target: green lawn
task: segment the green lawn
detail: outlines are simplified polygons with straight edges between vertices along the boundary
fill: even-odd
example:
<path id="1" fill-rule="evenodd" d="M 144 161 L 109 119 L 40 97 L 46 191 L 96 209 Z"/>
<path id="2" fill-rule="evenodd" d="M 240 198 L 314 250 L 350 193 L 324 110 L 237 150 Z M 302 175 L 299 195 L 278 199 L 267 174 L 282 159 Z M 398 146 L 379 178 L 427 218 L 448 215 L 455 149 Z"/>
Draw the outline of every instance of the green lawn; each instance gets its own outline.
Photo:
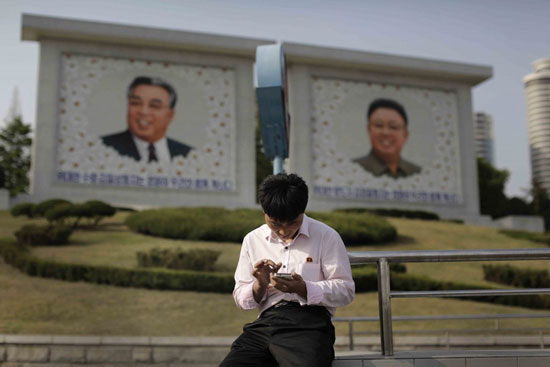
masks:
<path id="1" fill-rule="evenodd" d="M 77 334 L 100 335 L 132 335 L 231 336 L 239 334 L 244 323 L 254 320 L 257 311 L 241 311 L 236 307 L 230 294 L 164 291 L 157 291 L 106 286 L 77 282 L 70 282 L 30 277 L 0 261 L 0 334 Z M 126 267 L 137 267 L 135 252 L 156 247 L 208 248 L 222 251 L 216 267 L 218 271 L 233 272 L 239 254 L 240 244 L 199 242 L 161 239 L 129 232 L 122 223 L 127 213 L 118 213 L 115 217 L 108 219 L 97 231 L 81 230 L 74 233 L 69 246 L 35 248 L 32 253 L 39 257 L 79 263 L 116 265 Z M 433 222 L 399 219 L 389 219 L 397 228 L 400 235 L 396 242 L 382 246 L 351 247 L 349 251 L 491 248 L 521 248 L 544 247 L 533 243 L 504 236 L 493 229 L 442 222 Z M 394 299 L 392 307 L 394 315 L 504 313 L 535 312 L 525 309 L 452 299 Z M 407 264 L 408 272 L 446 280 L 495 285 L 484 281 L 480 263 L 452 264 Z M 337 316 L 378 316 L 376 293 L 357 294 L 354 303 L 338 310 Z M 493 321 L 458 321 L 444 324 L 431 322 L 395 323 L 394 328 L 474 327 L 493 326 Z M 40 221 L 14 218 L 6 212 L 0 212 L 0 237 L 7 237 L 22 224 Z M 501 323 L 505 327 L 537 326 L 537 321 L 508 320 Z M 338 323 L 337 335 L 347 335 L 347 325 Z M 530 266 L 548 269 L 548 262 L 528 262 Z M 361 328 L 375 330 L 378 324 L 364 324 Z"/>

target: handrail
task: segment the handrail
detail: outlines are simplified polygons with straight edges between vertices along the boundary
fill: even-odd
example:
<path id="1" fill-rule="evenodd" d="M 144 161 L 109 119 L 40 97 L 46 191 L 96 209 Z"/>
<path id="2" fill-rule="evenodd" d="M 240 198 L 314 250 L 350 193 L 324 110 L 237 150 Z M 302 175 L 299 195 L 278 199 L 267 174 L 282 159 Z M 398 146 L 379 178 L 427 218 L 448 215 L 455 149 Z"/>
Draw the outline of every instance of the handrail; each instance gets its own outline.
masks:
<path id="1" fill-rule="evenodd" d="M 373 263 L 377 263 L 381 258 L 385 258 L 388 262 L 401 263 L 424 262 L 455 262 L 478 261 L 495 261 L 510 260 L 514 261 L 525 260 L 539 260 L 550 259 L 550 249 L 533 248 L 531 249 L 490 249 L 468 250 L 429 250 L 407 251 L 380 251 L 358 252 L 347 252 L 352 265 Z"/>
<path id="2" fill-rule="evenodd" d="M 391 292 L 389 263 L 434 262 L 498 261 L 541 260 L 550 260 L 550 249 L 484 249 L 480 250 L 446 250 L 398 251 L 348 252 L 351 265 L 376 263 L 378 272 L 378 292 L 381 348 L 384 356 L 393 356 L 393 340 L 391 306 L 391 297 L 453 297 L 470 296 L 542 294 L 550 293 L 550 288 L 531 289 L 479 290 L 437 291 Z"/>
<path id="3" fill-rule="evenodd" d="M 499 328 L 499 321 L 506 319 L 529 319 L 550 318 L 550 313 L 537 313 L 533 314 L 475 314 L 453 315 L 434 315 L 394 316 L 392 321 L 438 321 L 461 320 L 495 320 L 495 327 L 492 329 L 487 328 L 463 329 L 454 328 L 421 330 L 395 330 L 394 333 L 405 334 L 431 334 L 444 333 L 449 334 L 450 332 L 457 333 L 465 333 L 493 331 L 537 331 L 541 333 L 544 331 L 549 331 L 550 327 L 526 328 Z M 376 334 L 380 331 L 354 331 L 353 326 L 354 322 L 378 322 L 379 318 L 375 316 L 368 316 L 364 317 L 358 316 L 353 317 L 333 317 L 332 322 L 347 322 L 348 326 L 349 346 L 350 350 L 354 350 L 354 335 L 359 334 Z M 544 348 L 544 339 L 541 339 L 541 348 Z"/>

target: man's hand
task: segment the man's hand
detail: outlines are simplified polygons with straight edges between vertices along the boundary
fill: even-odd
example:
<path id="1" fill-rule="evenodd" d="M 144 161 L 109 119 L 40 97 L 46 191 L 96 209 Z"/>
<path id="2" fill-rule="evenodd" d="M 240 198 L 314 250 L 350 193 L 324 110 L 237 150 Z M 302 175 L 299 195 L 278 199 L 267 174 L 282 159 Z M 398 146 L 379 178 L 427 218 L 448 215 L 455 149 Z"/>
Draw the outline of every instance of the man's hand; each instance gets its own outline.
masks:
<path id="1" fill-rule="evenodd" d="M 253 286 L 253 294 L 255 301 L 259 303 L 263 297 L 268 286 L 270 282 L 271 274 L 276 273 L 282 264 L 281 263 L 275 264 L 272 260 L 264 259 L 257 262 L 254 266 L 252 274 L 256 279 L 256 281 Z"/>
<path id="2" fill-rule="evenodd" d="M 287 293 L 295 293 L 302 297 L 302 298 L 307 299 L 307 288 L 305 282 L 301 276 L 293 271 L 292 276 L 293 280 L 289 280 L 277 277 L 275 274 L 271 275 L 271 283 L 274 287 L 282 292 Z"/>

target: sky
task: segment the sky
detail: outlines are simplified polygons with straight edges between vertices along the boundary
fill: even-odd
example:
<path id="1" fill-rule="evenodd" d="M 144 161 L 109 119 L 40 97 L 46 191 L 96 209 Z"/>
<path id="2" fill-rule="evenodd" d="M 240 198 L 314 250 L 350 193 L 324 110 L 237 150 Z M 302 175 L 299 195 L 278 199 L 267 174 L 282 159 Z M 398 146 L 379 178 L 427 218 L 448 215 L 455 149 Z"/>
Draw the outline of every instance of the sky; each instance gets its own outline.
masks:
<path id="1" fill-rule="evenodd" d="M 38 59 L 38 42 L 21 41 L 21 13 L 169 29 L 200 32 L 293 42 L 315 45 L 491 66 L 493 70 L 493 77 L 472 89 L 473 111 L 482 111 L 494 116 L 494 126 L 496 167 L 510 171 L 510 177 L 506 189 L 507 195 L 525 197 L 530 184 L 531 173 L 528 148 L 526 108 L 523 77 L 532 72 L 532 62 L 537 59 L 550 57 L 550 1 L 546 0 L 334 0 L 280 0 L 276 1 L 256 0 L 62 0 L 0 0 L 0 43 L 2 50 L 0 61 L 0 127 L 8 112 L 14 91 L 17 87 L 24 120 L 34 125 L 37 95 Z"/>

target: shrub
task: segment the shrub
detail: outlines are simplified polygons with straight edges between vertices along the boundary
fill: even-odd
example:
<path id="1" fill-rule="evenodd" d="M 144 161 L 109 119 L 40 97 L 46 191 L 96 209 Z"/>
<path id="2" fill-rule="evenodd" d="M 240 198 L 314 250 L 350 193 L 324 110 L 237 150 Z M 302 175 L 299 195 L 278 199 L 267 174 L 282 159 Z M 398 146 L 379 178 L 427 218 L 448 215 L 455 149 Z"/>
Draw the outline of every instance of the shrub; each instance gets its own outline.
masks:
<path id="1" fill-rule="evenodd" d="M 147 252 L 137 252 L 137 257 L 139 266 L 146 267 L 165 267 L 171 269 L 187 269 L 194 270 L 211 271 L 221 252 L 217 251 L 204 249 L 193 249 L 184 252 L 181 248 L 173 249 L 166 249 L 154 248 Z"/>
<path id="2" fill-rule="evenodd" d="M 92 225 L 97 225 L 104 217 L 113 215 L 117 211 L 111 206 L 101 201 L 95 200 L 91 201 L 88 201 L 82 204 L 62 203 L 56 205 L 47 210 L 44 215 L 50 223 L 58 223 L 65 224 L 69 218 L 75 228 L 78 226 L 83 218 L 89 219 Z"/>
<path id="3" fill-rule="evenodd" d="M 33 216 L 33 211 L 35 207 L 35 204 L 31 203 L 21 203 L 16 205 L 10 210 L 11 215 L 15 217 L 24 215 L 28 217 L 28 218 L 32 218 Z"/>
<path id="4" fill-rule="evenodd" d="M 75 217 L 76 212 L 75 208 L 75 204 L 69 203 L 62 203 L 50 208 L 44 213 L 44 217 L 51 223 L 64 224 L 68 218 Z"/>
<path id="5" fill-rule="evenodd" d="M 38 225 L 30 224 L 22 226 L 19 230 L 17 230 L 14 234 L 19 245 L 27 246 L 44 245 L 57 245 L 66 244 L 72 232 L 72 228 L 67 226 L 57 225 L 58 226 L 46 225 Z"/>
<path id="6" fill-rule="evenodd" d="M 35 217 L 43 217 L 48 210 L 51 209 L 60 204 L 66 204 L 71 202 L 67 200 L 55 198 L 56 199 L 50 199 L 42 202 L 36 205 L 33 209 L 32 215 Z"/>
<path id="7" fill-rule="evenodd" d="M 98 225 L 100 221 L 107 217 L 113 216 L 116 212 L 116 209 L 110 205 L 102 201 L 96 200 L 91 200 L 86 202 L 82 205 L 85 210 L 85 216 L 92 219 L 94 225 Z"/>
<path id="8" fill-rule="evenodd" d="M 416 210 L 395 209 L 377 208 L 369 209 L 371 208 L 345 208 L 335 210 L 339 212 L 356 213 L 370 213 L 381 216 L 394 217 L 400 217 L 412 219 L 434 220 L 438 220 L 440 219 L 438 215 L 434 213 L 426 211 Z"/>
<path id="9" fill-rule="evenodd" d="M 529 241 L 537 243 L 542 243 L 550 247 L 550 233 L 537 233 L 524 231 L 510 230 L 500 230 L 499 233 L 501 233 L 512 238 L 528 240 Z"/>
<path id="10" fill-rule="evenodd" d="M 128 227 L 134 231 L 150 235 L 170 238 L 230 242 L 240 242 L 248 232 L 264 223 L 263 217 L 260 210 L 247 210 L 243 209 L 232 211 L 221 208 L 179 208 L 175 209 L 166 209 L 148 210 L 131 214 L 127 218 L 125 222 Z"/>
<path id="11" fill-rule="evenodd" d="M 147 252 L 140 251 L 136 253 L 138 264 L 138 266 L 143 267 L 163 267 L 165 264 L 165 260 L 168 255 L 168 249 L 154 248 Z"/>
<path id="12" fill-rule="evenodd" d="M 338 232 L 346 245 L 350 246 L 389 242 L 395 240 L 397 236 L 397 230 L 385 219 L 369 213 L 337 212 L 311 212 L 310 216 L 325 223 L 330 226 Z"/>
<path id="13" fill-rule="evenodd" d="M 128 215 L 125 224 L 134 231 L 150 235 L 170 238 L 228 242 L 241 242 L 245 235 L 252 230 L 265 223 L 261 210 L 241 209 L 233 211 L 221 208 L 177 208 L 175 209 L 166 209 L 148 210 Z M 325 213 L 315 212 L 308 215 L 324 222 L 338 231 L 346 245 L 381 243 L 394 240 L 398 234 L 396 230 L 386 219 L 366 213 L 361 214 L 336 212 Z"/>
<path id="14" fill-rule="evenodd" d="M 485 280 L 516 287 L 531 288 L 550 288 L 550 274 L 548 270 L 526 269 L 519 268 L 508 265 L 483 265 L 484 277 Z"/>
<path id="15" fill-rule="evenodd" d="M 425 277 L 399 273 L 392 273 L 390 280 L 391 289 L 395 291 L 418 291 L 441 290 L 492 289 L 476 285 L 456 282 L 449 282 L 436 280 Z M 466 299 L 474 301 L 531 308 L 536 309 L 546 309 L 550 308 L 550 297 L 541 295 L 534 295 L 526 296 L 494 296 L 472 297 L 461 297 L 458 299 Z M 371 267 L 359 267 L 353 266 L 352 273 L 357 293 L 377 291 L 377 274 L 375 269 Z"/>

